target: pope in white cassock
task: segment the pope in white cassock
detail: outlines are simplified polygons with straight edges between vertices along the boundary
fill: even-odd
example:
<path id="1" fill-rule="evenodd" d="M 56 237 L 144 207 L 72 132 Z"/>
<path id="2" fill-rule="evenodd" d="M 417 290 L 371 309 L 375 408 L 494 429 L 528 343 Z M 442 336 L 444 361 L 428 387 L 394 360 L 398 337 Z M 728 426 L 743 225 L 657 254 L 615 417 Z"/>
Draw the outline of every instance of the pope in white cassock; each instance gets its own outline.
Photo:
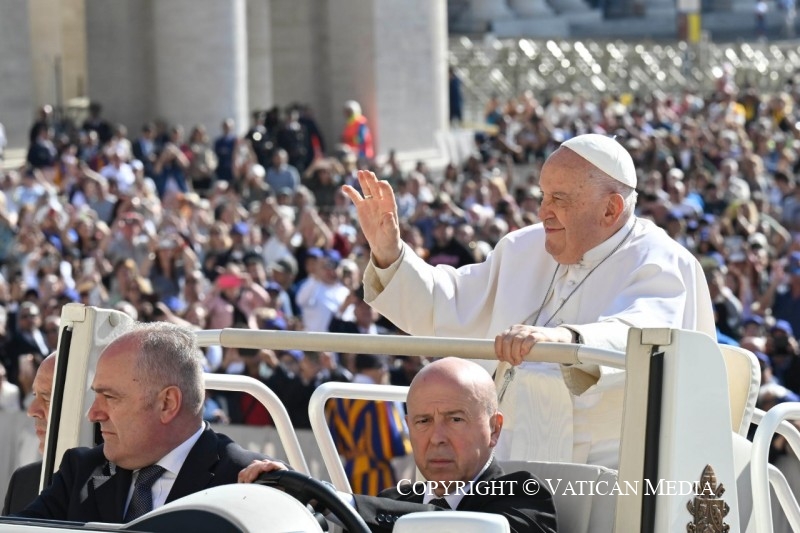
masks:
<path id="1" fill-rule="evenodd" d="M 696 258 L 650 221 L 634 216 L 637 177 L 631 156 L 617 141 L 603 135 L 583 134 L 567 141 L 546 160 L 539 179 L 543 197 L 539 213 L 541 223 L 508 233 L 484 262 L 456 269 L 446 266 L 431 267 L 400 240 L 394 193 L 387 181 L 379 181 L 370 171 L 357 173 L 364 196 L 348 185 L 342 188 L 355 204 L 362 229 L 371 246 L 372 258 L 365 272 L 365 301 L 411 335 L 494 338 L 497 358 L 516 367 L 516 373 L 498 372 L 498 384 L 512 376 L 502 395 L 500 407 L 505 416 L 504 430 L 496 449 L 498 459 L 580 462 L 617 468 L 625 372 L 594 365 L 563 366 L 547 363 L 521 363 L 535 342 L 571 342 L 624 351 L 629 327 L 667 327 L 698 330 L 716 338 L 712 307 L 704 274 Z"/>

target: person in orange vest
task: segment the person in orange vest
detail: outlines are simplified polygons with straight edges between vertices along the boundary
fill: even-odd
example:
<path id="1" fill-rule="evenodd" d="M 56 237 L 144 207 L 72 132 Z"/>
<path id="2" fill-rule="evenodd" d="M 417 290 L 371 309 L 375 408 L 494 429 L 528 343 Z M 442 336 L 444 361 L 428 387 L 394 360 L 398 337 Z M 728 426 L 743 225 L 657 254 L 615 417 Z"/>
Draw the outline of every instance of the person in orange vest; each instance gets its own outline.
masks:
<path id="1" fill-rule="evenodd" d="M 346 102 L 344 108 L 344 114 L 347 121 L 342 133 L 342 142 L 351 148 L 357 155 L 359 159 L 372 159 L 374 156 L 374 149 L 372 137 L 367 119 L 362 113 L 360 104 L 352 100 Z"/>

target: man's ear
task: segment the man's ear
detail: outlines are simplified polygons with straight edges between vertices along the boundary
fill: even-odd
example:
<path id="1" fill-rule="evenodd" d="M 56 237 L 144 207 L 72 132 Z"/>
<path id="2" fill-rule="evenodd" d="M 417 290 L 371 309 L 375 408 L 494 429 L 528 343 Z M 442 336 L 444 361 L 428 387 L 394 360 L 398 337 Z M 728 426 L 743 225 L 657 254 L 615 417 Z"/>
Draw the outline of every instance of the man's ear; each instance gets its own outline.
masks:
<path id="1" fill-rule="evenodd" d="M 161 421 L 162 423 L 166 424 L 172 421 L 180 412 L 182 404 L 182 391 L 176 386 L 168 386 L 159 393 L 157 400 L 157 404 Z"/>
<path id="2" fill-rule="evenodd" d="M 604 218 L 608 226 L 612 226 L 616 224 L 623 212 L 625 204 L 622 194 L 614 193 L 609 196 L 604 214 Z"/>
<path id="3" fill-rule="evenodd" d="M 498 411 L 491 417 L 489 422 L 491 431 L 490 439 L 490 443 L 491 447 L 497 446 L 496 445 L 500 435 L 503 423 L 503 417 L 502 413 Z"/>

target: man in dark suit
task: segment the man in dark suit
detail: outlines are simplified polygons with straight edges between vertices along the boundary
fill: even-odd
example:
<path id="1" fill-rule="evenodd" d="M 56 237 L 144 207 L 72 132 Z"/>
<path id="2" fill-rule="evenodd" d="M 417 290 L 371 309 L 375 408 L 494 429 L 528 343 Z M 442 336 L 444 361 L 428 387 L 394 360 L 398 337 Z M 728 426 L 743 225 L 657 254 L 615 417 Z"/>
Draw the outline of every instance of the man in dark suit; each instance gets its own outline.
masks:
<path id="1" fill-rule="evenodd" d="M 132 154 L 134 158 L 142 162 L 146 177 L 154 178 L 154 165 L 157 158 L 159 148 L 155 138 L 155 125 L 151 123 L 145 123 L 142 127 L 140 136 L 132 142 Z"/>
<path id="2" fill-rule="evenodd" d="M 186 495 L 211 487 L 235 482 L 241 469 L 262 455 L 244 450 L 228 438 L 207 428 L 202 421 L 204 392 L 202 372 L 202 355 L 191 332 L 180 327 L 161 322 L 138 325 L 112 342 L 100 355 L 92 385 L 96 397 L 89 411 L 89 419 L 99 424 L 105 443 L 93 448 L 75 448 L 66 452 L 52 482 L 33 503 L 16 516 L 75 521 L 129 522 L 151 509 Z M 274 462 L 273 468 L 284 466 Z"/>
<path id="3" fill-rule="evenodd" d="M 19 512 L 31 503 L 38 496 L 41 473 L 42 461 L 38 461 L 33 463 L 22 466 L 18 468 L 12 473 L 7 490 L 1 515 L 5 516 Z"/>
<path id="4" fill-rule="evenodd" d="M 556 533 L 556 517 L 552 497 L 544 485 L 528 472 L 504 473 L 493 457 L 493 452 L 502 428 L 503 416 L 498 410 L 495 386 L 489 374 L 474 362 L 456 358 L 445 358 L 425 366 L 412 381 L 407 400 L 408 412 L 407 419 L 415 464 L 427 482 L 414 484 L 402 482 L 396 487 L 385 490 L 378 497 L 355 495 L 353 504 L 373 532 L 390 532 L 398 518 L 408 513 L 450 509 L 499 514 L 505 517 L 515 533 Z M 256 462 L 243 471 L 239 478 L 242 482 L 253 481 L 261 472 L 275 469 L 269 464 Z"/>
<path id="5" fill-rule="evenodd" d="M 8 373 L 8 380 L 12 383 L 19 385 L 19 358 L 23 355 L 31 354 L 37 363 L 43 360 L 50 352 L 43 334 L 40 329 L 42 320 L 38 306 L 31 302 L 23 302 L 16 313 L 11 313 L 9 317 L 9 325 L 10 337 L 0 355 L 0 360 L 6 368 Z"/>
<path id="6" fill-rule="evenodd" d="M 415 488 L 410 482 L 384 491 L 377 497 L 354 495 L 357 510 L 373 532 L 391 532 L 396 520 L 406 514 L 423 511 L 458 510 L 499 514 L 506 517 L 513 533 L 554 533 L 556 529 L 555 512 L 551 496 L 544 485 L 528 472 L 520 471 L 506 474 L 493 458 L 485 470 L 472 485 L 466 483 L 461 490 L 456 489 L 454 484 L 447 485 L 455 495 L 444 496 L 445 503 L 461 492 L 466 493 L 453 507 L 436 499 L 435 493 L 431 489 L 429 498 L 424 488 L 433 487 L 433 483 L 419 484 Z"/>
<path id="7" fill-rule="evenodd" d="M 31 388 L 33 399 L 27 411 L 28 416 L 34 418 L 36 434 L 39 440 L 39 454 L 43 453 L 48 419 L 52 386 L 55 368 L 55 352 L 43 360 L 36 372 Z M 15 470 L 9 482 L 2 511 L 3 516 L 21 511 L 38 496 L 42 462 L 38 461 L 31 464 L 25 465 Z"/>

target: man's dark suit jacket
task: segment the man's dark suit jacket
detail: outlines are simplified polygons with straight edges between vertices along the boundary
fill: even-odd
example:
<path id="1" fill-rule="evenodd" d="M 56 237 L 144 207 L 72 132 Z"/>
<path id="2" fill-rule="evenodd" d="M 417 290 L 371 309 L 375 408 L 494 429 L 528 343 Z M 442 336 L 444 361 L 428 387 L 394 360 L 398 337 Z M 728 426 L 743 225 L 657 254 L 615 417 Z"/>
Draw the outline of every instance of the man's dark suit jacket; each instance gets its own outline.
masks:
<path id="1" fill-rule="evenodd" d="M 38 344 L 33 341 L 28 339 L 18 332 L 10 338 L 3 347 L 0 357 L 0 362 L 6 367 L 8 379 L 13 384 L 19 385 L 19 356 L 27 354 L 34 354 L 37 358 L 37 364 L 49 353 L 42 353 Z"/>
<path id="2" fill-rule="evenodd" d="M 41 472 L 42 462 L 41 461 L 22 466 L 14 471 L 10 479 L 1 515 L 5 516 L 16 513 L 22 510 L 35 500 L 38 495 Z"/>
<path id="3" fill-rule="evenodd" d="M 33 503 L 15 516 L 84 522 L 97 521 L 112 523 L 122 523 L 131 481 L 132 471 L 111 465 L 103 454 L 103 445 L 92 448 L 73 448 L 65 453 L 59 470 L 54 474 L 52 482 Z M 264 459 L 263 455 L 245 450 L 226 436 L 207 428 L 190 451 L 167 498 L 167 503 L 187 495 L 212 487 L 237 482 L 238 473 L 255 459 Z"/>
<path id="4" fill-rule="evenodd" d="M 539 483 L 539 492 L 534 495 L 529 495 L 524 492 L 523 485 L 525 481 L 536 478 L 528 472 L 523 471 L 506 474 L 496 462 L 492 461 L 490 465 L 477 481 L 516 481 L 513 485 L 513 495 L 508 494 L 510 483 L 503 483 L 505 495 L 492 495 L 468 494 L 460 501 L 457 510 L 499 514 L 507 518 L 513 533 L 555 533 L 557 529 L 555 511 L 552 497 L 544 484 Z M 374 533 L 389 533 L 393 529 L 395 521 L 405 514 L 416 512 L 442 510 L 441 508 L 428 504 L 423 504 L 423 495 L 414 495 L 410 485 L 401 493 L 394 487 L 381 492 L 379 496 L 354 495 L 357 510 Z M 492 492 L 488 488 L 484 487 L 481 491 Z"/>

